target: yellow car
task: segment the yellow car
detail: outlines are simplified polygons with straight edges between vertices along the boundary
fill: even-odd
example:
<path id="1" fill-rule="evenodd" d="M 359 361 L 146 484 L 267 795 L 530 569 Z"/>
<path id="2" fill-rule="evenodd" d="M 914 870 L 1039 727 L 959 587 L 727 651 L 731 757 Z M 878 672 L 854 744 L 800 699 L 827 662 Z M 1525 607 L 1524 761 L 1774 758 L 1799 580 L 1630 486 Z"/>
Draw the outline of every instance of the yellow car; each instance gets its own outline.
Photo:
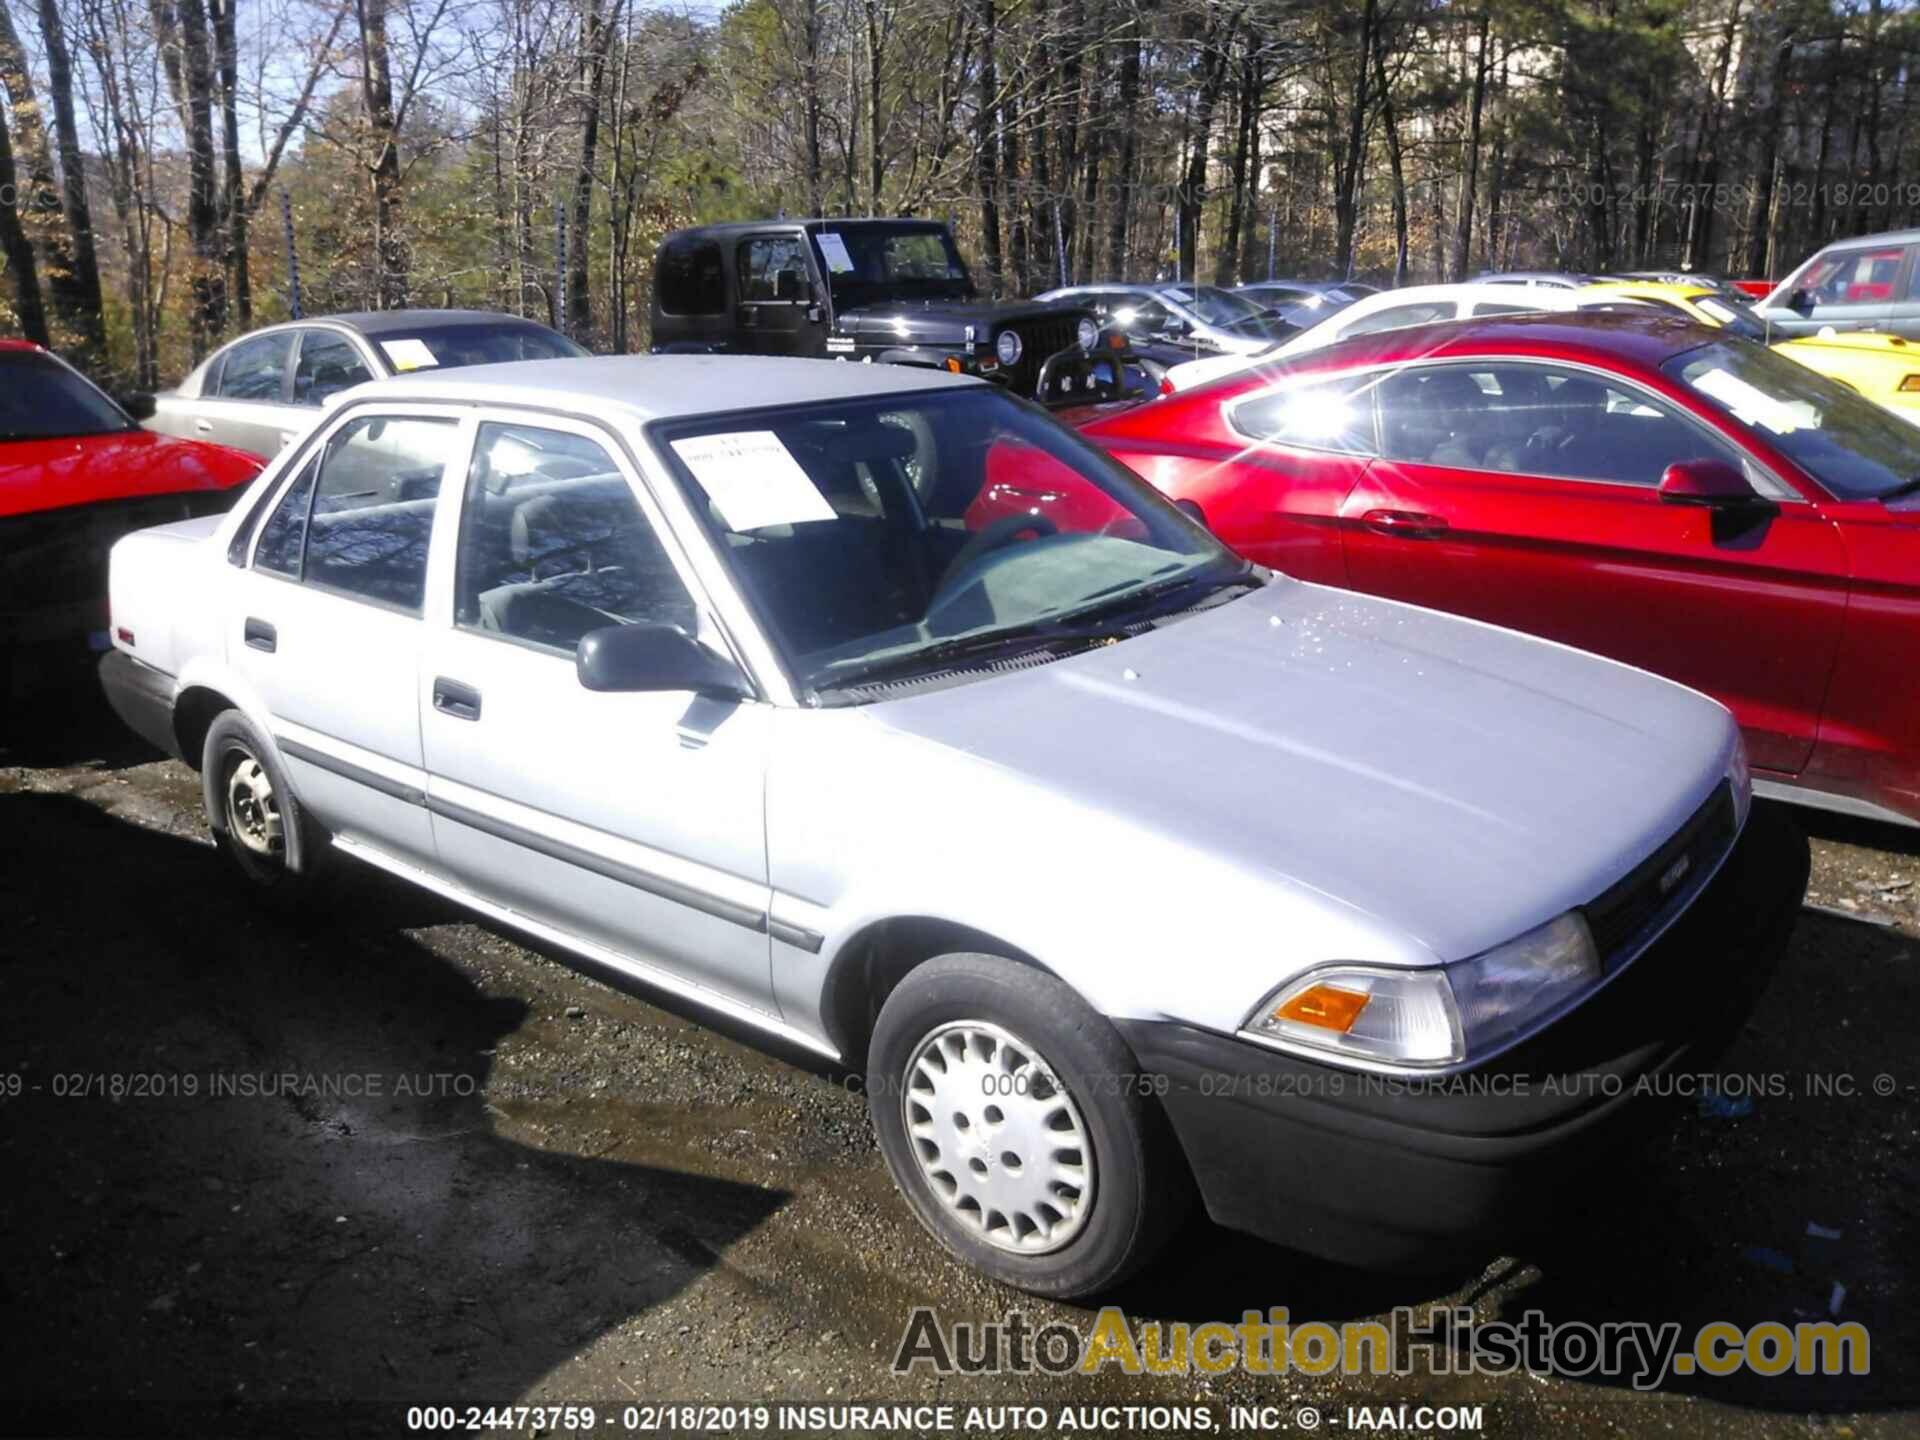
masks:
<path id="1" fill-rule="evenodd" d="M 1791 340 L 1773 341 L 1765 324 L 1708 286 L 1672 282 L 1604 281 L 1581 287 L 1575 293 L 1583 308 L 1647 306 L 1677 311 L 1702 324 L 1729 330 L 1772 347 L 1793 360 L 1845 384 L 1908 420 L 1920 423 L 1920 345 L 1897 336 L 1868 331 L 1826 332 Z"/>

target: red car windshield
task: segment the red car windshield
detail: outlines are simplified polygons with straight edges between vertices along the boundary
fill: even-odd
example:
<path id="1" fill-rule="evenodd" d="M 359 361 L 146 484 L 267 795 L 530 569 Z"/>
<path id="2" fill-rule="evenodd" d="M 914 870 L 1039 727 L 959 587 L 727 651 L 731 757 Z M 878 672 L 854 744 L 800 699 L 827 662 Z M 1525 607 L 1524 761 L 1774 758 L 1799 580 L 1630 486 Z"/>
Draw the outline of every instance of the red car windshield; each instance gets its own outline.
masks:
<path id="1" fill-rule="evenodd" d="M 94 386 L 47 355 L 30 352 L 0 352 L 0 442 L 74 437 L 123 432 L 133 427 L 127 415 Z"/>
<path id="2" fill-rule="evenodd" d="M 1875 499 L 1911 490 L 1920 477 L 1920 428 L 1870 401 L 1852 389 L 1755 343 L 1719 342 L 1681 353 L 1662 368 L 1711 404 L 1752 429 L 1798 464 L 1838 499 Z"/>

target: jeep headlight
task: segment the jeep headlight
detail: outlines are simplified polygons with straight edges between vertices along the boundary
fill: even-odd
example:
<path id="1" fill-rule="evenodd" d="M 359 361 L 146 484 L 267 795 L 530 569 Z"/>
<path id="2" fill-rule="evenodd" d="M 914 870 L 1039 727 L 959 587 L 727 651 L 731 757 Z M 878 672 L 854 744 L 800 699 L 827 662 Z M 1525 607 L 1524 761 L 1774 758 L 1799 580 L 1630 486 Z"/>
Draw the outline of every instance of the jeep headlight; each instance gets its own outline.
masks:
<path id="1" fill-rule="evenodd" d="M 1489 1058 L 1571 1005 L 1600 980 L 1600 958 L 1583 917 L 1571 911 L 1505 944 L 1453 965 L 1409 970 L 1340 963 L 1318 968 L 1276 990 L 1248 1017 L 1241 1034 L 1260 1043 L 1357 1062 L 1364 1068 L 1433 1069 Z"/>
<path id="2" fill-rule="evenodd" d="M 1010 329 L 1001 331 L 997 338 L 995 348 L 998 359 L 1002 364 L 1010 366 L 1017 363 L 1023 352 L 1023 344 L 1017 332 Z"/>
<path id="3" fill-rule="evenodd" d="M 1091 317 L 1082 317 L 1076 326 L 1076 338 L 1079 345 L 1083 350 L 1092 351 L 1098 346 L 1100 332 L 1098 324 Z"/>

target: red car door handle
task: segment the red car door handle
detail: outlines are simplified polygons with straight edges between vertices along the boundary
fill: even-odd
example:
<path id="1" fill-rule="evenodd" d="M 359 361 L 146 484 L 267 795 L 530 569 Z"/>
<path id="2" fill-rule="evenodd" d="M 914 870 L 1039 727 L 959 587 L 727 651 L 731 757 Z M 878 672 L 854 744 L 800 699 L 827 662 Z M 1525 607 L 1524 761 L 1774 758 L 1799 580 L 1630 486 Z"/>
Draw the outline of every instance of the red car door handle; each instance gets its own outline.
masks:
<path id="1" fill-rule="evenodd" d="M 1386 509 L 1373 509 L 1365 513 L 1362 520 L 1365 526 L 1376 533 L 1401 538 L 1423 539 L 1436 537 L 1449 529 L 1448 522 L 1444 517 L 1426 513 Z"/>

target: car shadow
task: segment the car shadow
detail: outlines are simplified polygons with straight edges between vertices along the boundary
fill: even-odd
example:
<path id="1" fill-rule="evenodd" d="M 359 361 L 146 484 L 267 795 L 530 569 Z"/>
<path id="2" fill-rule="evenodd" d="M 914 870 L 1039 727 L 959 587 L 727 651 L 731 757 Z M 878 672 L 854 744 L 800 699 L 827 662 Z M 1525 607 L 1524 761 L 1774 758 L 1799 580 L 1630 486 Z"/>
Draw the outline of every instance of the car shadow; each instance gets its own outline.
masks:
<path id="1" fill-rule="evenodd" d="M 512 1104 L 513 1076 L 494 1073 L 494 1049 L 529 1016 L 525 1002 L 489 994 L 393 922 L 420 923 L 420 906 L 383 881 L 353 886 L 354 905 L 290 919 L 258 912 L 237 895 L 213 849 L 118 820 L 64 794 L 0 793 L 0 968 L 7 1003 L 0 1010 L 0 1165 L 17 1179 L 0 1220 L 0 1309 L 33 1322 L 10 1326 L 11 1433 L 396 1433 L 409 1403 L 511 1403 L 602 1334 L 682 1293 L 788 1200 L 783 1191 L 659 1167 L 543 1150 L 500 1134 L 498 1104 Z"/>
<path id="2" fill-rule="evenodd" d="M 1803 807 L 1794 807 L 1795 820 L 1810 837 L 1912 857 L 1920 857 L 1920 828 L 1849 816 Z"/>

